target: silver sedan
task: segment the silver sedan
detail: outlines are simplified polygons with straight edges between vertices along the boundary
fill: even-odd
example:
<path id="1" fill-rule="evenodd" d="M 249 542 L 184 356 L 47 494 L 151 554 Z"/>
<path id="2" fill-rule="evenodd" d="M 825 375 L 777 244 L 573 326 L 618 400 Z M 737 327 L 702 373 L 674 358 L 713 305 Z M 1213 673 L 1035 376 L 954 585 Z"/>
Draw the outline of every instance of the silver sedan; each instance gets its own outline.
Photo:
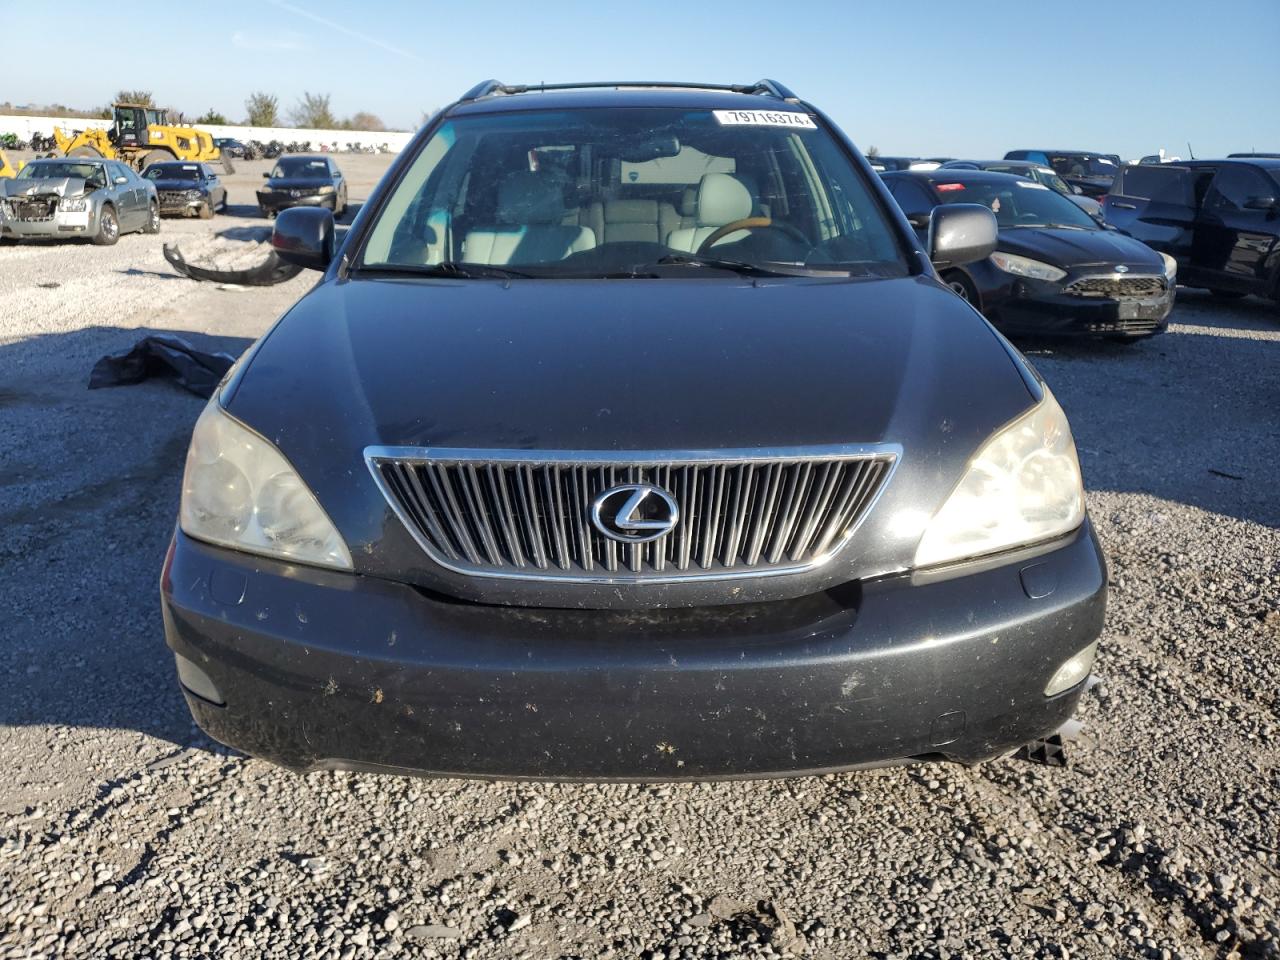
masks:
<path id="1" fill-rule="evenodd" d="M 114 160 L 81 158 L 51 158 L 31 161 L 16 178 L 0 180 L 0 233 L 16 237 L 87 237 L 100 246 L 114 244 L 122 233 L 134 231 L 158 233 L 160 225 L 158 198 L 155 185 L 139 176 L 126 164 Z"/>

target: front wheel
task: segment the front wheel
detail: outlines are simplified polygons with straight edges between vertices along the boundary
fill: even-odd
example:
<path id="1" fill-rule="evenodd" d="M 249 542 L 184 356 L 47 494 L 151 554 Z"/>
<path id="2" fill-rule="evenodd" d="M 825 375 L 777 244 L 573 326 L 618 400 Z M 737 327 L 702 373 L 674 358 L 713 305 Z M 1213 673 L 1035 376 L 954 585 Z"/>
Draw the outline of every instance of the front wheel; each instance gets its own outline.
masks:
<path id="1" fill-rule="evenodd" d="M 94 244 L 103 246 L 114 245 L 119 237 L 119 224 L 114 208 L 105 205 L 100 212 L 98 230 L 93 239 Z"/>
<path id="2" fill-rule="evenodd" d="M 153 200 L 149 206 L 148 220 L 142 231 L 148 234 L 158 234 L 160 231 L 160 214 L 158 204 Z"/>
<path id="3" fill-rule="evenodd" d="M 943 275 L 943 280 L 951 290 L 976 309 L 981 309 L 979 294 L 975 286 L 968 276 L 957 271 Z"/>

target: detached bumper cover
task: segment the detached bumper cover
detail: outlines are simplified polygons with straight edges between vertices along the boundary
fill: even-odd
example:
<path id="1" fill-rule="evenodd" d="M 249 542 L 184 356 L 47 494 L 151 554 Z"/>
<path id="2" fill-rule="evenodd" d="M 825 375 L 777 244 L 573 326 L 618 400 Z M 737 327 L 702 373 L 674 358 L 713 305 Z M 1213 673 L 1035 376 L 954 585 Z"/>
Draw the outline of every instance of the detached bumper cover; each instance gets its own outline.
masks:
<path id="1" fill-rule="evenodd" d="M 481 606 L 438 599 L 399 583 L 287 565 L 210 547 L 177 533 L 161 580 L 167 644 L 208 675 L 225 706 L 186 692 L 192 714 L 203 729 L 223 743 L 295 769 L 341 767 L 483 777 L 657 780 L 795 774 L 939 754 L 965 763 L 991 758 L 1054 730 L 1072 715 L 1081 687 L 1047 699 L 1042 690 L 1060 664 L 1099 636 L 1105 607 L 1105 566 L 1089 525 L 1053 546 L 930 582 L 906 574 L 793 601 L 748 606 L 641 612 L 535 610 Z"/>

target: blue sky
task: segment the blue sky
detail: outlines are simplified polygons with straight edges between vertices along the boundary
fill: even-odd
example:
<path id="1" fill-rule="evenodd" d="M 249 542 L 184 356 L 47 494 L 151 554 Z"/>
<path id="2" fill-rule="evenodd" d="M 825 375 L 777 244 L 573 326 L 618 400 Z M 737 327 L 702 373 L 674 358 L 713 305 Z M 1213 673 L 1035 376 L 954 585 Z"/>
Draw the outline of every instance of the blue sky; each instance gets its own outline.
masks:
<path id="1" fill-rule="evenodd" d="M 138 31 L 136 53 L 129 55 L 116 30 L 104 56 L 104 31 L 88 29 L 111 4 L 60 0 L 52 36 L 44 0 L 0 0 L 9 37 L 42 36 L 45 41 L 8 43 L 0 69 L 0 100 L 98 106 L 120 88 L 150 88 L 161 102 L 195 115 L 211 107 L 240 120 L 246 95 L 257 88 L 276 94 L 287 108 L 303 90 L 331 93 L 335 113 L 369 110 L 395 126 L 412 127 L 423 112 L 448 103 L 474 82 L 492 76 L 511 82 L 599 79 L 672 79 L 741 83 L 774 76 L 827 111 L 864 150 L 874 144 L 885 154 L 995 156 L 1015 147 L 1082 148 L 1135 157 L 1161 148 L 1185 157 L 1188 139 L 1199 157 L 1253 148 L 1280 152 L 1280 0 L 1127 0 L 1089 3 L 988 0 L 703 4 L 507 3 L 444 3 L 404 0 L 224 0 L 192 6 L 170 0 L 129 0 L 126 32 Z"/>

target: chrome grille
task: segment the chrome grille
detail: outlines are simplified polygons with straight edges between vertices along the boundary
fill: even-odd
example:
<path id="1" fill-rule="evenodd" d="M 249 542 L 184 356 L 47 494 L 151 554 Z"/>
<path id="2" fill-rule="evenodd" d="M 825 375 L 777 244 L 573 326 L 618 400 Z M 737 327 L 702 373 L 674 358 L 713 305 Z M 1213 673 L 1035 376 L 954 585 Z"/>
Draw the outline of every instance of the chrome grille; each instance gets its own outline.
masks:
<path id="1" fill-rule="evenodd" d="M 162 190 L 158 192 L 160 202 L 167 204 L 177 204 L 184 203 L 187 199 L 185 191 L 179 190 Z"/>
<path id="2" fill-rule="evenodd" d="M 884 486 L 901 452 L 895 445 L 869 447 L 830 447 L 780 451 L 721 451 L 708 454 L 613 454 L 372 448 L 365 452 L 372 472 L 389 503 L 424 550 L 446 568 L 471 574 L 545 580 L 677 580 L 791 572 L 821 564 L 845 544 Z M 591 503 L 607 489 L 631 483 L 650 483 L 667 491 L 679 506 L 679 520 L 670 532 L 647 543 L 622 543 L 605 536 L 590 522 Z"/>
<path id="3" fill-rule="evenodd" d="M 1065 289 L 1065 293 L 1085 297 L 1114 299 L 1118 300 L 1149 299 L 1161 296 L 1167 291 L 1167 280 L 1162 276 L 1098 276 L 1082 278 L 1068 285 Z"/>

